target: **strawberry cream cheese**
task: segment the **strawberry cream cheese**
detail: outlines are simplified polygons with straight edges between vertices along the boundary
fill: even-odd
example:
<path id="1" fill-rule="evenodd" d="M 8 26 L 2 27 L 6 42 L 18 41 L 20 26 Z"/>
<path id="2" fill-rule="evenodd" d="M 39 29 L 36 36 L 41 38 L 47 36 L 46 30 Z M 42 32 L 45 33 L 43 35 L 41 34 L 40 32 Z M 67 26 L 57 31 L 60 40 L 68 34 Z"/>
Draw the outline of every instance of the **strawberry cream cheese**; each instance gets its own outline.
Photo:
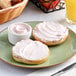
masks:
<path id="1" fill-rule="evenodd" d="M 49 43 L 53 42 L 51 43 L 55 42 L 54 43 L 57 41 L 63 40 L 67 35 L 68 37 L 68 29 L 64 26 L 58 23 L 52 22 L 44 22 L 37 24 L 33 31 L 33 35 L 35 39 L 45 43 L 49 42 Z"/>
<path id="2" fill-rule="evenodd" d="M 16 44 L 12 49 L 12 54 L 14 59 L 19 62 L 30 64 L 38 64 L 43 62 L 46 61 L 49 55 L 49 48 L 44 44 L 38 41 L 35 41 L 28 39 L 26 40 L 21 40 L 21 41 L 16 43 Z"/>
<path id="3" fill-rule="evenodd" d="M 19 41 L 25 39 L 30 38 L 32 30 L 31 26 L 25 23 L 15 23 L 11 25 L 8 27 L 8 37 L 9 41 L 11 44 L 15 44 Z"/>

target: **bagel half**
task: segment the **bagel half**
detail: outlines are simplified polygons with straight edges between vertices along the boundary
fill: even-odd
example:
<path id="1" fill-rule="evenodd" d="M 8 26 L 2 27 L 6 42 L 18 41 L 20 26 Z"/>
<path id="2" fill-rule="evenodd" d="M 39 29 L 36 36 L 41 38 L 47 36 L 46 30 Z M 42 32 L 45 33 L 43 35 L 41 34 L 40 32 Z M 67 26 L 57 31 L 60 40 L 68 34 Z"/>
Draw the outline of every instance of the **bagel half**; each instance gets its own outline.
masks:
<path id="1" fill-rule="evenodd" d="M 49 46 L 53 45 L 57 45 L 63 43 L 67 38 L 69 34 L 68 29 L 64 26 L 58 23 L 50 22 L 44 22 L 37 24 L 33 30 L 33 35 L 34 39 L 42 42 Z"/>
<path id="2" fill-rule="evenodd" d="M 29 39 L 25 40 L 22 40 L 15 45 L 12 49 L 12 55 L 15 61 L 28 64 L 39 64 L 44 62 L 48 59 L 49 55 L 49 48 L 44 44 L 38 41 L 34 41 Z"/>

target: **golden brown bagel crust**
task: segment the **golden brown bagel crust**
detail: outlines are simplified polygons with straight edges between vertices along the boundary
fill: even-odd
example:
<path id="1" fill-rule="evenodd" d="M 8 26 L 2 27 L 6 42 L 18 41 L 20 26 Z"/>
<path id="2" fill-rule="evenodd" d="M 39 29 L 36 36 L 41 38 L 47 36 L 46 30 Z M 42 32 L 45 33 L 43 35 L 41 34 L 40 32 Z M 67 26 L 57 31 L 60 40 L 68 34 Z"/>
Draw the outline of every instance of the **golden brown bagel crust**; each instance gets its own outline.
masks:
<path id="1" fill-rule="evenodd" d="M 12 53 L 12 55 L 15 61 L 16 60 L 18 62 L 29 64 L 40 64 L 44 62 L 48 59 L 49 54 L 44 58 L 43 58 L 40 60 L 28 60 L 15 55 Z M 48 53 L 49 53 L 49 52 L 48 51 Z"/>
<path id="2" fill-rule="evenodd" d="M 32 33 L 35 40 L 39 41 L 49 46 L 56 45 L 63 43 L 67 38 L 69 34 L 68 34 L 63 38 L 59 40 L 53 41 L 45 41 L 47 42 L 40 40 L 42 39 L 38 37 L 34 32 L 34 30 L 37 26 L 36 25 L 34 29 L 33 28 L 33 33 Z"/>
<path id="3" fill-rule="evenodd" d="M 23 1 L 13 6 L 3 9 L 0 10 L 0 24 L 1 24 L 8 21 L 13 19 L 14 18 L 18 17 L 20 15 L 27 4 L 28 2 L 28 0 L 23 0 Z"/>
<path id="4" fill-rule="evenodd" d="M 33 33 L 33 36 L 35 40 L 42 42 L 47 45 L 49 46 L 53 45 L 57 45 L 62 43 L 67 39 L 68 35 L 66 36 L 64 36 L 66 37 L 62 39 L 57 41 L 50 41 L 44 42 L 38 37 Z"/>
<path id="5" fill-rule="evenodd" d="M 48 47 L 47 47 L 48 46 L 44 44 L 41 46 L 42 47 L 43 46 L 44 47 L 43 45 L 45 45 L 46 46 L 45 49 L 43 50 L 47 51 L 44 53 L 47 53 L 45 56 L 39 59 L 34 60 L 30 59 L 32 60 L 24 58 L 22 56 L 18 55 L 15 53 L 14 54 L 14 49 L 12 49 L 12 55 L 14 60 L 18 62 L 29 64 L 39 64 L 44 62 L 48 59 L 50 52 Z M 28 48 L 27 50 L 29 51 Z M 40 41 L 40 43 L 41 43 L 41 42 Z M 30 48 L 30 47 L 29 46 L 29 48 Z M 35 50 L 36 50 L 36 49 L 35 48 Z M 38 51 L 38 50 L 37 49 L 37 51 Z M 39 51 L 40 51 L 40 50 L 39 49 Z M 43 54 L 43 53 L 42 52 L 42 54 Z"/>

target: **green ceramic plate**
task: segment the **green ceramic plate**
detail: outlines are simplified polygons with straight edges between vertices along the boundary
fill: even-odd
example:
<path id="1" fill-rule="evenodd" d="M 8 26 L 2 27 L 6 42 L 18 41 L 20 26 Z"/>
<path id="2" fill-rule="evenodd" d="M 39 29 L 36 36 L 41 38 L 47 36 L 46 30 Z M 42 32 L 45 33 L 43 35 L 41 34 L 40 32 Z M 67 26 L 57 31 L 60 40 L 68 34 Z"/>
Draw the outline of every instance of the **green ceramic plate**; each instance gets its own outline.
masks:
<path id="1" fill-rule="evenodd" d="M 72 32 L 70 31 L 69 37 L 67 39 L 63 44 L 57 46 L 53 46 L 49 47 L 50 51 L 50 55 L 47 61 L 41 64 L 37 65 L 30 65 L 19 63 L 15 61 L 14 60 L 12 57 L 12 47 L 13 47 L 8 41 L 8 37 L 7 33 L 8 35 L 8 30 L 7 29 L 3 31 L 0 33 L 0 59 L 12 65 L 13 65 L 26 68 L 43 68 L 53 66 L 64 62 L 71 58 L 73 55 L 74 57 L 74 55 L 76 52 L 76 35 Z M 29 23 L 32 27 L 33 29 L 34 27 L 37 23 L 40 23 L 38 22 L 28 22 L 28 25 Z"/>

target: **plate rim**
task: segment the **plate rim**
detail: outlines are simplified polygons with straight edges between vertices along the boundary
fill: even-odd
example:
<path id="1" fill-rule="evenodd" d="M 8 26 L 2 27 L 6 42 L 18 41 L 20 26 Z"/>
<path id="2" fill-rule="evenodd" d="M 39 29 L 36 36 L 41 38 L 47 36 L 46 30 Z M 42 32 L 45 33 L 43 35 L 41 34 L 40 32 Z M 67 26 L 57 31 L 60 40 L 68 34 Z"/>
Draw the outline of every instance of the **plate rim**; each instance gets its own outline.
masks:
<path id="1" fill-rule="evenodd" d="M 46 66 L 36 67 L 24 66 L 13 64 L 1 58 L 0 59 L 2 61 L 13 66 L 19 67 L 22 68 L 26 68 L 33 69 L 42 68 L 46 68 L 56 66 L 60 64 L 64 63 L 69 60 L 74 56 L 76 55 L 76 54 L 75 52 L 72 56 L 65 60 L 56 64 L 48 65 Z M 35 22 L 44 22 L 42 21 L 28 21 L 26 22 L 23 23 Z M 6 30 L 7 30 L 8 27 L 5 28 L 0 31 L 0 33 Z M 75 35 L 76 33 L 72 31 Z M 70 29 L 69 28 L 69 30 L 70 30 Z"/>
<path id="2" fill-rule="evenodd" d="M 46 68 L 56 66 L 61 64 L 64 63 L 69 60 L 74 56 L 76 55 L 76 54 L 73 54 L 73 55 L 64 61 L 61 62 L 56 64 L 46 66 L 38 67 L 29 67 L 18 65 L 10 63 L 9 62 L 4 60 L 5 59 L 0 58 L 0 60 L 4 62 L 13 66 L 19 67 L 22 68 L 35 69 L 42 68 Z"/>

